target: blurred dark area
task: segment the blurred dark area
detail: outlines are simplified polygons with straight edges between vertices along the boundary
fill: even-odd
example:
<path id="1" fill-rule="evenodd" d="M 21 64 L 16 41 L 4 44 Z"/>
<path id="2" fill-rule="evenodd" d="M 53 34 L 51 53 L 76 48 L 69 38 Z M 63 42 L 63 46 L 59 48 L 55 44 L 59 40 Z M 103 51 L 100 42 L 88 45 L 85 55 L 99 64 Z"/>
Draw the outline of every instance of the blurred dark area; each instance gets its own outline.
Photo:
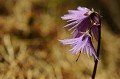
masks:
<path id="1" fill-rule="evenodd" d="M 70 10 L 76 10 L 78 6 L 81 6 L 89 8 L 94 8 L 94 10 L 98 12 L 100 11 L 102 18 L 102 33 L 100 57 L 100 61 L 98 65 L 97 76 L 96 74 L 96 79 L 119 79 L 120 75 L 120 68 L 119 70 L 120 62 L 120 54 L 119 56 L 120 50 L 120 22 L 119 24 L 120 18 L 120 0 L 66 0 L 0 0 L 0 79 L 90 79 L 91 77 L 92 72 L 94 63 L 94 58 L 92 57 L 88 58 L 87 55 L 81 54 L 80 58 L 79 58 L 78 62 L 75 62 L 76 59 L 78 55 L 74 55 L 67 51 L 71 48 L 70 47 L 61 45 L 58 40 L 60 39 L 64 39 L 68 37 L 70 38 L 71 36 L 67 29 L 63 29 L 63 26 L 67 23 L 64 21 L 62 21 L 61 16 L 68 13 L 67 11 Z M 95 39 L 94 42 L 96 42 Z"/>

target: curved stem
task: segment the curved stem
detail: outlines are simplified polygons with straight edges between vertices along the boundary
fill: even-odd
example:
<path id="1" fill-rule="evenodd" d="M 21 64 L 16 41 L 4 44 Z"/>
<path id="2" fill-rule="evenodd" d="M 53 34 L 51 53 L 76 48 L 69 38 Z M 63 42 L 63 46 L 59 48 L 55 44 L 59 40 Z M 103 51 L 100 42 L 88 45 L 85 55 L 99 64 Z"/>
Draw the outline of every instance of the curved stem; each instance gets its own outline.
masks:
<path id="1" fill-rule="evenodd" d="M 98 26 L 99 37 L 98 41 L 97 54 L 98 59 L 99 57 L 100 48 L 101 38 L 101 25 Z M 98 60 L 95 59 L 94 69 L 92 75 L 92 79 L 95 79 L 95 77 L 97 69 Z"/>

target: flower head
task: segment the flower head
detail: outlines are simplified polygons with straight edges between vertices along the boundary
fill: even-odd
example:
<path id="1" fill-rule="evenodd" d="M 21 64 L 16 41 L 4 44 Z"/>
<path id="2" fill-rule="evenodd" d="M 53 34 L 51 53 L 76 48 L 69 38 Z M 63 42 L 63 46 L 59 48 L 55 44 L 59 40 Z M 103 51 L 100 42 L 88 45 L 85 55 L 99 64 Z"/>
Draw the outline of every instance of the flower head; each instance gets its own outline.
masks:
<path id="1" fill-rule="evenodd" d="M 69 50 L 74 54 L 75 54 L 79 53 L 78 57 L 76 61 L 77 61 L 80 55 L 80 53 L 84 52 L 86 54 L 87 52 L 88 57 L 93 56 L 94 56 L 95 60 L 94 71 L 93 69 L 92 79 L 96 78 L 95 77 L 97 66 L 99 55 L 100 47 L 101 31 L 101 21 L 99 13 L 95 12 L 94 9 L 91 9 L 91 10 L 84 7 L 78 7 L 77 10 L 68 10 L 69 14 L 67 14 L 60 18 L 64 19 L 62 20 L 67 20 L 67 22 L 71 22 L 63 27 L 66 27 L 64 28 L 68 27 L 70 29 L 67 31 L 71 31 L 72 30 L 73 37 L 72 39 L 58 40 L 65 45 L 69 45 L 73 47 Z M 97 46 L 97 53 L 92 43 L 92 32 L 94 36 L 98 43 Z"/>
<path id="2" fill-rule="evenodd" d="M 88 31 L 84 33 L 81 37 L 70 39 L 61 40 L 59 41 L 65 45 L 69 45 L 68 44 L 72 46 L 72 49 L 69 51 L 72 51 L 73 54 L 78 54 L 76 53 L 82 52 L 87 53 L 88 57 L 92 56 L 93 55 L 98 61 L 98 58 L 96 54 L 96 52 L 93 46 L 91 41 L 91 37 L 89 33 L 88 32 Z"/>
<path id="3" fill-rule="evenodd" d="M 60 42 L 64 44 L 64 45 L 68 45 L 68 44 L 72 46 L 72 49 L 70 50 L 73 54 L 77 54 L 79 52 L 83 52 L 88 54 L 88 56 L 92 56 L 93 55 L 98 61 L 98 57 L 96 52 L 92 43 L 92 32 L 94 36 L 98 43 L 99 45 L 100 39 L 99 41 L 100 37 L 100 29 L 99 31 L 101 24 L 101 22 L 99 13 L 95 12 L 94 9 L 91 9 L 91 10 L 87 8 L 83 7 L 80 7 L 80 6 L 76 9 L 78 10 L 68 10 L 69 14 L 67 14 L 61 17 L 63 20 L 67 20 L 67 22 L 70 22 L 68 24 L 64 26 L 66 28 L 67 27 L 70 29 L 67 31 L 72 31 L 73 38 L 71 39 L 60 40 Z"/>
<path id="4" fill-rule="evenodd" d="M 80 32 L 85 32 L 90 29 L 92 29 L 93 35 L 94 35 L 96 40 L 98 40 L 98 30 L 97 26 L 100 25 L 99 14 L 92 9 L 93 10 L 88 9 L 84 7 L 80 7 L 80 5 L 77 9 L 79 10 L 68 10 L 69 14 L 67 14 L 61 17 L 63 20 L 67 20 L 67 22 L 71 22 L 63 27 L 70 27 L 69 31 L 73 30 L 72 31 L 72 33 L 75 38 L 79 37 L 83 34 Z"/>

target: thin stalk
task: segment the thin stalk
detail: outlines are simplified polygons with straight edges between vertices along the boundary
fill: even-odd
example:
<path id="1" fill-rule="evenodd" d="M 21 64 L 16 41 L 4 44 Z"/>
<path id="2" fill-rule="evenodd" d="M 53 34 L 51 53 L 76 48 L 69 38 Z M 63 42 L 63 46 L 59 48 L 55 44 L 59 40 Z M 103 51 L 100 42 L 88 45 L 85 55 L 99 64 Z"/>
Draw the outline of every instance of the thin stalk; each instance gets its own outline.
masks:
<path id="1" fill-rule="evenodd" d="M 99 37 L 98 41 L 97 54 L 98 59 L 99 57 L 100 49 L 101 37 L 101 22 L 100 25 L 98 27 Z M 92 75 L 92 79 L 95 79 L 97 69 L 98 61 L 99 60 L 95 59 L 94 69 Z"/>

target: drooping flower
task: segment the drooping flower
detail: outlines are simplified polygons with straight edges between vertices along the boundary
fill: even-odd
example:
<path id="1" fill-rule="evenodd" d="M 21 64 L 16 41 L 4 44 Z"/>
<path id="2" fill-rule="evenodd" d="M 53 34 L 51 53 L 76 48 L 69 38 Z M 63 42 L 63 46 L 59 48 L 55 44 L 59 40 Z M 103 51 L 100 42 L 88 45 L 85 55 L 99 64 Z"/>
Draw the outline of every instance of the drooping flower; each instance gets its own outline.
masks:
<path id="1" fill-rule="evenodd" d="M 69 27 L 70 28 L 69 31 L 73 30 L 72 31 L 72 33 L 75 38 L 79 37 L 83 34 L 80 32 L 85 32 L 90 29 L 92 29 L 93 34 L 96 40 L 98 40 L 98 27 L 96 26 L 100 25 L 99 14 L 92 9 L 93 10 L 91 10 L 87 8 L 78 6 L 80 7 L 76 8 L 79 10 L 68 10 L 69 14 L 67 14 L 61 17 L 63 20 L 67 20 L 67 22 L 71 22 L 63 27 L 66 27 L 64 28 Z"/>
<path id="2" fill-rule="evenodd" d="M 74 54 L 75 54 L 79 53 L 79 55 L 76 61 L 77 61 L 80 55 L 80 53 L 84 52 L 85 53 L 87 53 L 88 57 L 93 55 L 96 60 L 95 59 L 94 71 L 93 69 L 92 79 L 96 78 L 95 77 L 97 66 L 99 55 L 100 48 L 101 32 L 101 21 L 100 17 L 101 17 L 99 13 L 95 12 L 94 9 L 91 10 L 87 8 L 83 7 L 78 7 L 77 9 L 79 10 L 68 10 L 69 14 L 67 14 L 60 18 L 64 19 L 62 20 L 67 20 L 67 22 L 71 22 L 63 27 L 66 27 L 64 28 L 68 27 L 70 29 L 67 31 L 72 31 L 73 37 L 72 39 L 58 40 L 65 45 L 71 45 L 72 47 L 72 49 L 70 51 Z M 97 52 L 96 52 L 94 47 L 92 43 L 92 32 L 94 36 L 97 41 L 98 45 L 97 43 Z"/>
<path id="3" fill-rule="evenodd" d="M 96 52 L 94 48 L 91 40 L 91 36 L 88 31 L 86 32 L 82 35 L 80 37 L 71 39 L 59 40 L 59 41 L 65 45 L 71 45 L 72 47 L 72 49 L 70 51 L 74 54 L 76 54 L 80 52 L 83 53 L 81 52 L 87 53 L 88 57 L 92 56 L 93 55 L 98 61 L 98 58 L 96 54 Z"/>

